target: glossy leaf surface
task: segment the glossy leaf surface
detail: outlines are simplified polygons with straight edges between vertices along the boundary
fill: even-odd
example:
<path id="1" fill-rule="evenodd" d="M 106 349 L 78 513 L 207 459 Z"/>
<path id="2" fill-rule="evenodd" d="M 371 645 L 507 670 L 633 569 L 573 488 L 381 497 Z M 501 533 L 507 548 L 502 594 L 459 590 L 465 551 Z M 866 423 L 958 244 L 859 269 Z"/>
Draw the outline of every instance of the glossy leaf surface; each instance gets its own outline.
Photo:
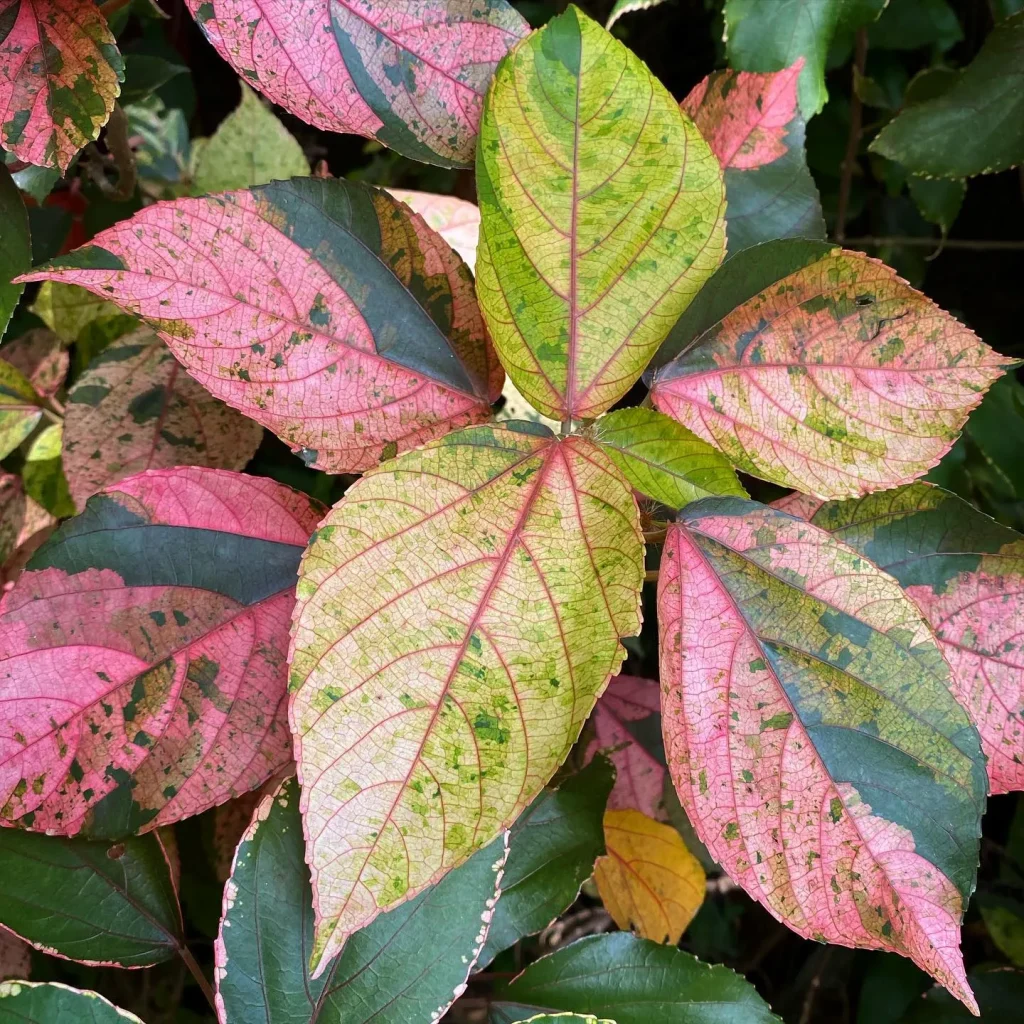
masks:
<path id="1" fill-rule="evenodd" d="M 126 477 L 145 470 L 192 465 L 240 471 L 256 451 L 263 434 L 261 427 L 212 397 L 202 386 L 188 376 L 164 343 L 147 330 L 140 330 L 110 345 L 92 363 L 69 392 L 64 429 L 64 468 L 75 504 L 81 509 L 90 495 Z"/>
<path id="2" fill-rule="evenodd" d="M 94 496 L 82 514 L 64 524 L 36 554 L 0 609 L 0 695 L 7 709 L 0 745 L 0 816 L 6 824 L 114 839 L 193 815 L 257 786 L 291 757 L 285 717 L 287 633 L 299 557 L 322 511 L 312 500 L 270 480 L 193 467 L 141 473 Z"/>
<path id="3" fill-rule="evenodd" d="M 25 286 L 12 283 L 14 278 L 28 270 L 32 260 L 31 245 L 27 213 L 18 189 L 6 167 L 0 163 L 0 338 L 2 338 L 22 294 Z"/>
<path id="4" fill-rule="evenodd" d="M 5 1024 L 144 1024 L 135 1015 L 116 1007 L 103 997 L 93 992 L 77 990 L 58 983 L 33 983 L 22 981 L 0 983 L 0 1023 Z"/>
<path id="5" fill-rule="evenodd" d="M 913 171 L 933 177 L 960 178 L 1001 171 L 1024 162 L 1024 10 L 996 26 L 973 61 L 941 95 L 904 108 L 879 133 L 871 144 L 871 150 L 898 162 Z"/>
<path id="6" fill-rule="evenodd" d="M 498 68 L 482 119 L 477 178 L 482 224 L 477 273 L 478 293 L 487 324 L 506 369 L 525 398 L 540 412 L 557 420 L 598 416 L 629 390 L 672 325 L 719 263 L 724 251 L 724 197 L 720 169 L 703 139 L 669 94 L 635 55 L 573 6 L 520 44 Z"/>
<path id="7" fill-rule="evenodd" d="M 710 1020 L 722 1020 L 734 1024 L 775 1024 L 778 1020 L 747 980 L 722 965 L 710 966 L 679 950 L 621 933 L 584 938 L 530 965 L 501 993 L 492 1013 L 492 1024 L 507 1024 L 529 1016 L 523 1009 L 573 1010 L 612 1018 L 619 1024 L 705 1024 Z"/>
<path id="8" fill-rule="evenodd" d="M 603 903 L 617 925 L 624 930 L 632 930 L 642 938 L 675 947 L 705 898 L 705 872 L 673 827 L 659 822 L 636 810 L 608 810 L 605 815 L 604 825 L 607 854 L 595 864 L 594 878 Z"/>
<path id="9" fill-rule="evenodd" d="M 475 204 L 452 196 L 400 189 L 388 189 L 389 193 L 422 217 L 428 226 L 439 234 L 459 255 L 470 269 L 475 269 L 481 217 L 479 209 Z"/>
<path id="10" fill-rule="evenodd" d="M 468 428 L 383 465 L 358 481 L 323 522 L 301 565 L 293 640 L 290 711 L 317 914 L 314 962 L 321 972 L 349 934 L 434 882 L 510 826 L 562 763 L 602 690 L 625 656 L 618 639 L 638 632 L 643 552 L 636 505 L 626 484 L 597 446 L 579 436 L 560 440 L 532 423 Z"/>
<path id="11" fill-rule="evenodd" d="M 98 136 L 112 109 L 124 76 L 123 63 L 105 19 L 91 0 L 0 0 L 0 144 L 26 163 L 66 170 L 79 150 Z"/>
<path id="12" fill-rule="evenodd" d="M 116 844 L 48 836 L 3 827 L 0 831 L 0 867 L 5 881 L 0 896 L 0 923 L 41 950 L 83 963 L 104 966 L 145 967 L 173 958 L 182 944 L 182 921 L 166 856 L 156 835 L 128 838 Z"/>
<path id="13" fill-rule="evenodd" d="M 613 679 L 599 700 L 592 716 L 594 735 L 584 754 L 588 760 L 598 753 L 609 757 L 616 769 L 615 783 L 607 802 L 608 810 L 637 810 L 655 820 L 666 820 L 663 796 L 666 773 L 665 766 L 637 740 L 631 729 L 660 713 L 660 689 L 656 681 L 621 674 Z"/>
<path id="14" fill-rule="evenodd" d="M 484 92 L 499 59 L 529 30 L 524 20 L 506 0 L 373 0 L 307 0 L 297 10 L 291 0 L 186 0 L 210 41 L 243 77 L 271 100 L 319 129 L 369 136 L 413 159 L 446 166 L 467 166 L 471 163 Z"/>
<path id="15" fill-rule="evenodd" d="M 485 946 L 478 959 L 478 968 L 485 968 L 496 955 L 522 938 L 541 931 L 574 903 L 582 885 L 592 873 L 595 861 L 604 850 L 603 814 L 615 774 L 607 759 L 597 758 L 581 771 L 563 780 L 558 787 L 545 789 L 519 817 L 510 830 L 510 853 L 502 883 L 502 892 L 494 913 Z"/>
<path id="16" fill-rule="evenodd" d="M 889 267 L 860 254 L 836 251 L 766 288 L 723 318 L 652 376 L 651 392 L 654 405 L 726 453 L 738 468 L 767 480 L 826 498 L 850 496 L 910 481 L 924 474 L 949 449 L 972 408 L 1012 361 L 992 351 L 977 336 L 900 279 Z"/>
<path id="17" fill-rule="evenodd" d="M 921 613 L 895 580 L 825 531 L 757 503 L 728 498 L 695 503 L 669 531 L 658 578 L 663 720 L 669 769 L 686 813 L 711 854 L 745 890 L 797 933 L 822 941 L 901 952 L 972 1006 L 959 948 L 960 919 L 975 883 L 979 831 L 987 784 L 978 733 L 950 691 L 949 669 Z"/>
<path id="18" fill-rule="evenodd" d="M 715 72 L 698 84 L 682 102 L 683 109 L 692 117 L 723 168 L 727 201 L 727 231 L 729 252 L 735 252 L 769 240 L 788 237 L 825 238 L 825 227 L 818 191 L 807 165 L 804 149 L 805 123 L 798 107 L 797 82 L 806 60 L 801 57 L 790 67 L 776 73 L 758 74 L 728 70 Z"/>
<path id="19" fill-rule="evenodd" d="M 273 431 L 315 467 L 334 472 L 365 470 L 396 450 L 415 446 L 458 426 L 488 418 L 490 401 L 500 392 L 502 373 L 488 346 L 467 268 L 439 237 L 383 191 L 337 179 L 295 179 L 225 195 L 157 204 L 97 235 L 93 243 L 31 275 L 32 280 L 52 279 L 81 285 L 139 315 L 162 337 L 193 377 L 217 397 Z"/>
<path id="20" fill-rule="evenodd" d="M 639 407 L 616 410 L 598 420 L 595 437 L 635 490 L 677 510 L 693 500 L 716 494 L 746 495 L 730 463 L 721 452 L 670 417 L 653 409 Z"/>
<path id="21" fill-rule="evenodd" d="M 953 692 L 979 728 L 992 794 L 1024 789 L 1024 725 L 1020 716 L 1024 695 L 1024 536 L 997 523 L 951 493 L 922 482 L 893 491 L 882 492 L 857 500 L 824 503 L 797 494 L 781 501 L 776 506 L 825 530 L 895 577 L 928 621 L 952 670 Z"/>
<path id="22" fill-rule="evenodd" d="M 309 163 L 300 145 L 280 121 L 245 83 L 241 83 L 241 100 L 239 106 L 224 119 L 210 139 L 205 142 L 197 159 L 193 176 L 194 194 L 202 194 L 263 185 L 273 180 L 309 175 Z"/>
<path id="23" fill-rule="evenodd" d="M 274 793 L 263 798 L 236 853 L 232 873 L 225 890 L 224 913 L 216 946 L 217 1002 L 221 1024 L 249 1024 L 256 1016 L 280 1024 L 400 1024 L 439 1018 L 462 990 L 486 935 L 507 854 L 506 837 L 499 838 L 418 898 L 381 917 L 349 939 L 340 957 L 320 979 L 309 978 L 308 957 L 313 941 L 312 894 L 304 858 L 298 784 L 290 778 Z"/>

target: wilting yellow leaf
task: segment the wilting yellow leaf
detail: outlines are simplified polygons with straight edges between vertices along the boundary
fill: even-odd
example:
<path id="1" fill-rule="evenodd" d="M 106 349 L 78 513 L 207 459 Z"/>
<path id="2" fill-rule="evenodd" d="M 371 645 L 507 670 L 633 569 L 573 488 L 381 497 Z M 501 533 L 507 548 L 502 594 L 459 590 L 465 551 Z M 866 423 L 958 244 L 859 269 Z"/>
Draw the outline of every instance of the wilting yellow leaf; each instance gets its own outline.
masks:
<path id="1" fill-rule="evenodd" d="M 604 822 L 607 855 L 598 859 L 595 865 L 595 881 L 605 907 L 620 928 L 631 929 L 643 938 L 675 945 L 703 902 L 705 891 L 705 876 L 702 866 L 688 850 L 675 828 L 658 822 L 635 810 L 605 811 Z"/>

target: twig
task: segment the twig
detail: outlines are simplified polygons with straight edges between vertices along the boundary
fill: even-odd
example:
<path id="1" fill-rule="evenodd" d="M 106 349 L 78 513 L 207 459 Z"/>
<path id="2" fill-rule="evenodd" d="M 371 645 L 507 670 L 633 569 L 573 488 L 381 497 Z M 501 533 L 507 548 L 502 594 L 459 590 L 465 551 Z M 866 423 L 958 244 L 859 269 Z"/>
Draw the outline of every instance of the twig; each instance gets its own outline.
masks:
<path id="1" fill-rule="evenodd" d="M 822 955 L 819 966 L 811 980 L 807 990 L 798 1024 L 810 1024 L 815 999 L 820 988 L 823 974 L 827 966 L 833 947 L 827 947 Z"/>
<path id="2" fill-rule="evenodd" d="M 645 582 L 657 582 L 659 577 L 659 570 L 647 570 L 645 573 Z"/>
<path id="3" fill-rule="evenodd" d="M 847 216 L 854 168 L 862 135 L 862 121 L 863 109 L 862 102 L 857 92 L 856 85 L 859 77 L 863 77 L 865 71 L 868 43 L 867 30 L 861 27 L 856 34 L 855 54 L 852 75 L 852 87 L 849 131 L 844 159 L 842 164 L 836 215 L 835 237 L 838 242 L 844 241 Z"/>
<path id="4" fill-rule="evenodd" d="M 217 1010 L 214 991 L 199 965 L 195 960 L 185 944 L 181 944 L 178 948 L 178 953 L 201 989 L 211 1008 L 216 1015 Z"/>
<path id="5" fill-rule="evenodd" d="M 872 247 L 897 246 L 933 248 L 941 241 L 933 236 L 924 237 L 916 236 L 865 236 L 845 239 L 845 246 L 867 246 Z M 1024 251 L 1024 240 L 983 240 L 945 239 L 944 248 L 978 251 Z"/>
<path id="6" fill-rule="evenodd" d="M 106 143 L 118 173 L 117 185 L 109 194 L 114 201 L 126 201 L 134 195 L 138 178 L 136 158 L 129 141 L 128 126 L 128 118 L 120 104 L 115 104 L 106 128 Z"/>

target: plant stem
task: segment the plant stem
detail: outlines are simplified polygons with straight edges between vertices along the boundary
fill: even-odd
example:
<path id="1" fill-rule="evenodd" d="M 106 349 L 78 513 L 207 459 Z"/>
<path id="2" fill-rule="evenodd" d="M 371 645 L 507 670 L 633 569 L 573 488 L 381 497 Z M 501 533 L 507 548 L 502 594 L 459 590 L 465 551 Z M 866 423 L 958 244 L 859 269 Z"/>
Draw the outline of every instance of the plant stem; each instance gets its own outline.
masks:
<path id="1" fill-rule="evenodd" d="M 182 944 L 178 948 L 178 953 L 201 989 L 211 1008 L 216 1015 L 217 1009 L 213 988 L 189 950 L 186 945 Z"/>
<path id="2" fill-rule="evenodd" d="M 645 582 L 657 582 L 659 577 L 659 570 L 647 570 L 645 573 Z"/>
<path id="3" fill-rule="evenodd" d="M 129 141 L 127 116 L 120 104 L 115 103 L 106 130 L 106 143 L 109 151 L 114 160 L 118 175 L 117 187 L 110 194 L 110 198 L 116 201 L 126 201 L 134 195 L 138 178 L 136 158 Z"/>
<path id="4" fill-rule="evenodd" d="M 667 529 L 663 528 L 658 530 L 644 531 L 643 536 L 645 544 L 656 544 L 665 542 L 667 534 Z"/>
<path id="5" fill-rule="evenodd" d="M 863 106 L 856 89 L 857 80 L 864 75 L 868 45 L 866 28 L 860 28 L 856 36 L 854 66 L 852 74 L 852 90 L 850 114 L 850 124 L 847 145 L 842 165 L 837 207 L 835 238 L 840 244 L 844 239 L 849 201 L 852 184 L 852 178 L 862 133 Z"/>
<path id="6" fill-rule="evenodd" d="M 943 240 L 930 236 L 926 237 L 914 236 L 865 236 L 845 239 L 847 246 L 867 246 L 871 247 L 892 246 L 923 247 L 931 248 L 941 244 L 945 249 L 957 249 L 977 251 L 1024 251 L 1024 240 L 979 240 L 949 239 Z"/>

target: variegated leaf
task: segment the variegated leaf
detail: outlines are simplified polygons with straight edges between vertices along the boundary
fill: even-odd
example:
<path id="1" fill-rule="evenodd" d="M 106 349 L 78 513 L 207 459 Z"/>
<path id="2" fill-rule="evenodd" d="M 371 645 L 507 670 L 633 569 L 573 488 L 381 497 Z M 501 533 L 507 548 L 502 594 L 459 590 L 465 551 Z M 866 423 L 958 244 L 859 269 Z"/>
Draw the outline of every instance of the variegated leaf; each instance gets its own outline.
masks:
<path id="1" fill-rule="evenodd" d="M 391 195 L 405 204 L 415 213 L 419 214 L 430 228 L 437 232 L 460 256 L 470 269 L 475 269 L 481 217 L 479 209 L 475 204 L 452 196 L 400 189 L 387 189 Z"/>
<path id="2" fill-rule="evenodd" d="M 5 1024 L 145 1024 L 137 1016 L 115 1006 L 102 996 L 94 992 L 78 990 L 59 983 L 35 983 L 24 981 L 0 982 L 0 1023 Z"/>
<path id="3" fill-rule="evenodd" d="M 444 241 L 401 204 L 380 190 L 342 180 L 297 178 L 249 190 L 155 205 L 97 235 L 93 243 L 32 273 L 29 278 L 79 284 L 142 317 L 166 342 L 191 375 L 215 396 L 276 433 L 312 466 L 334 472 L 366 470 L 382 459 L 465 424 L 488 419 L 490 402 L 500 393 L 503 373 L 486 339 L 469 271 Z"/>
<path id="4" fill-rule="evenodd" d="M 0 569 L 5 577 L 10 560 L 27 544 L 40 533 L 55 524 L 53 517 L 33 499 L 26 494 L 22 482 L 17 476 L 0 471 Z"/>
<path id="5" fill-rule="evenodd" d="M 140 330 L 107 347 L 91 364 L 69 393 L 63 440 L 64 469 L 75 505 L 82 509 L 88 497 L 126 477 L 145 470 L 190 465 L 239 470 L 253 457 L 262 437 L 262 427 L 218 401 L 186 374 L 165 344 L 148 330 Z"/>
<path id="6" fill-rule="evenodd" d="M 125 480 L 92 497 L 82 514 L 64 524 L 36 554 L 0 608 L 0 698 L 6 710 L 0 734 L 0 819 L 6 824 L 65 834 L 115 838 L 151 829 L 197 813 L 255 787 L 290 759 L 291 745 L 285 720 L 287 630 L 300 554 L 322 511 L 314 501 L 270 480 L 197 467 L 150 471 Z"/>
<path id="7" fill-rule="evenodd" d="M 592 20 L 572 6 L 516 47 L 500 66 L 488 96 L 481 128 L 477 175 L 482 221 L 477 274 L 480 303 L 503 364 L 523 396 L 540 412 L 557 420 L 596 417 L 629 390 L 671 327 L 724 256 L 724 195 L 720 167 L 693 124 L 640 60 Z"/>
<path id="8" fill-rule="evenodd" d="M 113 108 L 124 77 L 124 66 L 113 35 L 93 0 L 0 0 L 0 144 L 26 163 L 59 168 L 63 173 L 81 148 L 97 137 Z"/>
<path id="9" fill-rule="evenodd" d="M 64 385 L 70 362 L 69 355 L 57 334 L 43 328 L 37 328 L 6 342 L 0 348 L 0 358 L 14 367 L 26 378 L 40 397 L 49 399 Z"/>
<path id="10" fill-rule="evenodd" d="M 504 0 L 210 0 L 186 0 L 211 43 L 250 84 L 300 118 L 325 130 L 370 136 L 406 156 L 444 166 L 468 166 L 472 160 L 483 95 L 497 62 L 529 29 L 524 19 Z"/>
<path id="11" fill-rule="evenodd" d="M 391 907 L 413 897 L 492 840 L 527 806 L 564 760 L 600 693 L 625 656 L 619 638 L 638 632 L 643 553 L 637 507 L 625 482 L 596 444 L 578 436 L 557 439 L 543 427 L 522 423 L 465 429 L 375 469 L 350 489 L 319 529 L 302 563 L 293 635 L 290 716 L 303 795 L 303 817 L 318 915 L 313 961 L 318 975 L 351 934 Z"/>
<path id="12" fill-rule="evenodd" d="M 28 438 L 41 420 L 44 410 L 44 401 L 26 377 L 11 364 L 0 358 L 0 458 L 5 458 Z"/>
<path id="13" fill-rule="evenodd" d="M 969 413 L 1012 361 L 992 351 L 976 335 L 911 287 L 884 264 L 857 253 L 835 250 L 751 297 L 713 325 L 652 375 L 651 394 L 654 405 L 724 452 L 737 467 L 756 476 L 824 498 L 846 497 L 912 481 L 935 465 L 952 444 Z"/>
<path id="14" fill-rule="evenodd" d="M 693 504 L 669 530 L 659 578 L 663 719 L 668 765 L 682 804 L 707 849 L 738 883 L 795 932 L 821 941 L 901 952 L 974 1008 L 959 948 L 960 920 L 975 884 L 980 826 L 987 782 L 978 733 L 950 691 L 949 669 L 922 614 L 894 579 L 820 528 L 754 502 L 722 497 Z"/>
<path id="15" fill-rule="evenodd" d="M 930 624 L 952 670 L 953 692 L 979 728 L 989 779 L 990 794 L 1024 790 L 1024 590 L 1024 537 L 994 521 L 960 498 L 937 487 L 921 482 L 897 490 L 877 493 L 858 500 L 825 503 L 795 494 L 775 504 L 785 511 L 802 517 L 854 548 L 897 579 Z"/>

